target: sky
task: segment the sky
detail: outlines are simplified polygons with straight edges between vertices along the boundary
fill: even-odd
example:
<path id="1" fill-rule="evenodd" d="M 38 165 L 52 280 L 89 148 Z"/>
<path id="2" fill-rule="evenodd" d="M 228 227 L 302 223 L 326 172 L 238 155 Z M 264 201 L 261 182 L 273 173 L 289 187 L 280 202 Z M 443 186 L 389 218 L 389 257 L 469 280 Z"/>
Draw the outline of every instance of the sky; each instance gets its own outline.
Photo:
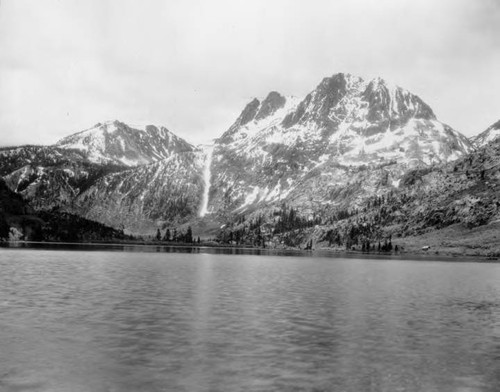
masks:
<path id="1" fill-rule="evenodd" d="M 304 96 L 315 88 L 324 77 L 344 71 L 368 79 L 379 76 L 418 95 L 431 106 L 439 119 L 467 136 L 478 134 L 500 118 L 500 0 L 177 0 L 0 0 L 0 146 L 23 144 L 51 144 L 63 137 L 101 122 L 116 119 L 126 122 L 163 125 L 178 135 L 195 144 L 220 136 L 234 121 L 248 102 L 255 97 L 264 97 L 272 90 L 285 95 Z"/>

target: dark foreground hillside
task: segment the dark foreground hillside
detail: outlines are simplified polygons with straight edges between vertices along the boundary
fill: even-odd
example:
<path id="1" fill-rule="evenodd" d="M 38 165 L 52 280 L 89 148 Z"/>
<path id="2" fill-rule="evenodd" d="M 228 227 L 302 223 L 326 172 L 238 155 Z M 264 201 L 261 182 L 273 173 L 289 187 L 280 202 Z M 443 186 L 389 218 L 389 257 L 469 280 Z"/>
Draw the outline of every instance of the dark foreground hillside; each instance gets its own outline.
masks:
<path id="1" fill-rule="evenodd" d="M 123 231 L 114 229 L 97 222 L 85 219 L 72 214 L 56 211 L 36 211 L 18 194 L 10 190 L 2 179 L 0 179 L 0 241 L 5 240 L 55 241 L 70 242 L 123 240 L 130 237 L 124 235 Z"/>

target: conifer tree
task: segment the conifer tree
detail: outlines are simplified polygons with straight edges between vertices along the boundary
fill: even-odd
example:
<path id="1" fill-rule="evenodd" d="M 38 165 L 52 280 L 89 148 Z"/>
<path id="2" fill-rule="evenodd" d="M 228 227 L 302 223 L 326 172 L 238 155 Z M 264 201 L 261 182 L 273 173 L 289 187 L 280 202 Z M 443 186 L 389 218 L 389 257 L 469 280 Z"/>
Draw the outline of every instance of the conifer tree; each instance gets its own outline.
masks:
<path id="1" fill-rule="evenodd" d="M 8 239 L 9 235 L 10 228 L 6 220 L 4 215 L 0 213 L 0 240 L 4 239 Z"/>
<path id="2" fill-rule="evenodd" d="M 190 243 L 194 242 L 193 241 L 192 230 L 191 226 L 188 226 L 187 231 L 185 238 L 185 242 Z"/>

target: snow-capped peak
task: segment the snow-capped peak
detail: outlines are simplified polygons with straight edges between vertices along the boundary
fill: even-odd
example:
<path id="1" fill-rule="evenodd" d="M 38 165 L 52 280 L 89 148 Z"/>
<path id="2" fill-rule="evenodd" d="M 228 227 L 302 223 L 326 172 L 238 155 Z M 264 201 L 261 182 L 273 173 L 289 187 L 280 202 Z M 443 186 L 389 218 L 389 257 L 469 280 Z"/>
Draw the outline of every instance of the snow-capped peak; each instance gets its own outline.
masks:
<path id="1" fill-rule="evenodd" d="M 308 159 L 318 160 L 325 154 L 345 164 L 361 164 L 382 159 L 393 160 L 415 164 L 430 164 L 453 160 L 471 151 L 470 142 L 462 135 L 437 120 L 431 108 L 416 95 L 381 78 L 366 81 L 360 77 L 340 72 L 324 79 L 305 98 L 284 97 L 273 91 L 262 101 L 256 98 L 249 103 L 235 122 L 217 142 L 234 150 L 238 155 L 267 160 L 271 146 L 282 146 L 287 149 L 304 149 Z M 257 115 L 264 112 L 263 116 Z"/>
<path id="2" fill-rule="evenodd" d="M 93 127 L 61 139 L 55 145 L 60 148 L 80 150 L 84 152 L 90 161 L 102 163 L 115 163 L 130 166 L 135 166 L 147 164 L 167 158 L 174 152 L 180 152 L 193 151 L 194 147 L 182 139 L 176 136 L 165 127 L 150 125 L 129 125 L 117 120 L 113 120 L 97 124 Z"/>
<path id="3" fill-rule="evenodd" d="M 260 130 L 279 123 L 284 116 L 295 109 L 301 100 L 294 96 L 283 96 L 277 92 L 272 91 L 262 100 L 255 98 L 250 102 L 246 106 L 235 122 L 218 140 L 219 142 L 226 143 L 246 138 L 253 135 Z"/>

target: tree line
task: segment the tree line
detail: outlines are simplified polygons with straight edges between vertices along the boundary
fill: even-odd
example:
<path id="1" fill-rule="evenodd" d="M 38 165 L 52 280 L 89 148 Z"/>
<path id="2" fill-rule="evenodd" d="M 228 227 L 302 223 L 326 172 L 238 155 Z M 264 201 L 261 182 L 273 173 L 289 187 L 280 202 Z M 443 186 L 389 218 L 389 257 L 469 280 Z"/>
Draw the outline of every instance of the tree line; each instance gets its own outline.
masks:
<path id="1" fill-rule="evenodd" d="M 158 227 L 155 237 L 156 241 L 172 242 L 193 244 L 194 243 L 201 243 L 200 237 L 194 238 L 191 226 L 188 226 L 187 230 L 184 232 L 181 230 L 177 230 L 177 228 L 173 228 L 171 231 L 168 227 L 165 231 L 163 235 L 162 232 Z"/>

